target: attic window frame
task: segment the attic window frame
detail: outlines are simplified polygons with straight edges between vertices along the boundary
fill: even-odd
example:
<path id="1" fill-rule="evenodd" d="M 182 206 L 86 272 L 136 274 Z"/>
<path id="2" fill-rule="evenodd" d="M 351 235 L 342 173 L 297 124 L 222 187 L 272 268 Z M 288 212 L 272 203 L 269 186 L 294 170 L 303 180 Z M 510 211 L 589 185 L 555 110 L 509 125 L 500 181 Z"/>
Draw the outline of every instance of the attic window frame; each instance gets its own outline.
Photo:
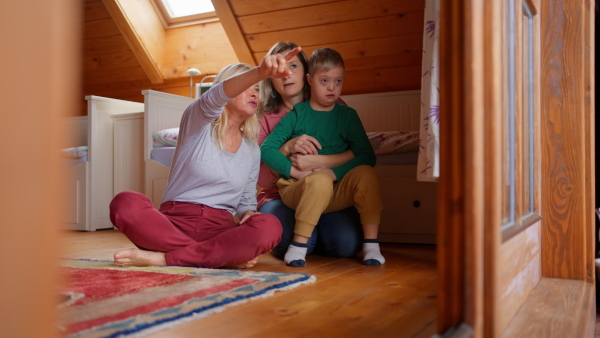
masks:
<path id="1" fill-rule="evenodd" d="M 157 13 L 165 28 L 166 29 L 179 27 L 200 24 L 219 21 L 216 11 L 203 13 L 187 16 L 172 18 L 161 0 L 152 0 L 151 2 Z"/>

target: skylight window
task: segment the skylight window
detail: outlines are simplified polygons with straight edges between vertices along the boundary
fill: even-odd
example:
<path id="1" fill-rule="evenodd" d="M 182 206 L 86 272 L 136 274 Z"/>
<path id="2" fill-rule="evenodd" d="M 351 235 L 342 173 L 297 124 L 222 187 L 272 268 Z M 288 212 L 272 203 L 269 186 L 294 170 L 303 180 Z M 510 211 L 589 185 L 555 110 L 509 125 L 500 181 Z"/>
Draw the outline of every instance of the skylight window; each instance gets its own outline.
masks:
<path id="1" fill-rule="evenodd" d="M 163 22 L 166 28 L 176 27 L 180 26 L 200 23 L 214 21 L 218 20 L 216 13 L 211 0 L 154 0 L 153 3 Z"/>
<path id="2" fill-rule="evenodd" d="M 210 0 L 203 1 L 185 0 L 162 0 L 165 7 L 171 18 L 177 18 L 212 12 L 216 11 L 215 10 Z"/>

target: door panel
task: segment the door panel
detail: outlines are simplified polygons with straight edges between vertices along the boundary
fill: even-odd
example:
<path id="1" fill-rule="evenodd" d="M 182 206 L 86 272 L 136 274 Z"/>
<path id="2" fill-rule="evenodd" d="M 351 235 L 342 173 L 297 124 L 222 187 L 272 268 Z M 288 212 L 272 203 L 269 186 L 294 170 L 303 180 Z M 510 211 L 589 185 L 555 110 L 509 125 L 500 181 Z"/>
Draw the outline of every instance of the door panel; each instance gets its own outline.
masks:
<path id="1" fill-rule="evenodd" d="M 593 237 L 594 163 L 586 159 L 593 158 L 593 77 L 593 21 L 594 3 L 574 0 L 547 1 L 537 0 L 512 0 L 512 7 L 501 1 L 441 1 L 440 43 L 440 160 L 438 242 L 440 285 L 438 326 L 440 334 L 456 327 L 475 336 L 500 337 L 514 322 L 544 324 L 540 312 L 522 310 L 532 305 L 530 294 L 554 294 L 543 288 L 561 287 L 561 283 L 540 283 L 545 277 L 568 278 L 593 282 Z M 576 320 L 563 327 L 589 325 L 588 303 Z M 513 43 L 514 66 L 508 67 L 507 43 Z M 510 131 L 507 115 L 511 108 L 516 112 L 514 130 Z M 572 284 L 583 290 L 572 294 L 588 294 L 591 288 L 584 282 Z M 501 230 L 509 221 L 521 225 L 508 232 Z M 544 316 L 566 310 L 557 307 L 544 310 Z M 535 19 L 529 22 L 525 8 L 533 9 Z M 514 147 L 513 155 L 506 155 L 511 143 Z M 527 117 L 533 105 L 533 120 Z M 514 41 L 507 39 L 512 29 Z M 514 181 L 514 187 L 508 188 L 509 181 Z M 509 79 L 508 68 L 515 78 Z M 580 300 L 570 299 L 565 305 Z M 515 14 L 511 22 L 508 13 Z"/>

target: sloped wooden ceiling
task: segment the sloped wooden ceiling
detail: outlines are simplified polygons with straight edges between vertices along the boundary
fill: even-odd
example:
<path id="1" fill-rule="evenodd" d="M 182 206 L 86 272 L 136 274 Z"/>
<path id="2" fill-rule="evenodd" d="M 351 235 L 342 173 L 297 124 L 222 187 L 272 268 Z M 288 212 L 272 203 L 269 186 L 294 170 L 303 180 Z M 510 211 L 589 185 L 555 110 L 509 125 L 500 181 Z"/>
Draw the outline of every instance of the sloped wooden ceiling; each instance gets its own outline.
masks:
<path id="1" fill-rule="evenodd" d="M 317 48 L 328 47 L 335 49 L 341 53 L 345 60 L 346 68 L 346 81 L 344 85 L 344 94 L 351 94 L 416 89 L 420 89 L 423 30 L 424 0 L 357 0 L 343 1 L 321 0 L 212 0 L 217 10 L 230 8 L 236 20 L 222 20 L 228 36 L 243 36 L 244 41 L 255 62 L 259 62 L 273 44 L 279 41 L 291 41 L 303 47 L 308 56 Z"/>
<path id="2" fill-rule="evenodd" d="M 329 47 L 338 50 L 346 61 L 346 78 L 343 95 L 353 94 L 420 89 L 424 0 L 212 0 L 221 21 L 164 30 L 151 7 L 150 0 L 82 0 L 84 5 L 83 54 L 84 95 L 96 95 L 142 102 L 141 90 L 150 89 L 189 96 L 189 76 L 185 71 L 191 67 L 201 69 L 202 75 L 194 79 L 198 82 L 205 75 L 216 74 L 223 66 L 236 62 L 258 63 L 276 41 L 291 41 L 303 47 L 308 56 L 316 48 Z"/>
<path id="3" fill-rule="evenodd" d="M 84 13 L 82 54 L 83 64 L 83 95 L 94 95 L 143 102 L 142 90 L 152 89 L 185 96 L 189 95 L 189 76 L 186 71 L 190 68 L 198 68 L 203 74 L 194 78 L 196 83 L 205 75 L 215 74 L 225 65 L 239 61 L 220 22 L 216 22 L 169 29 L 163 27 L 149 0 L 82 0 Z M 82 96 L 82 110 L 80 114 L 85 115 L 85 103 Z"/>

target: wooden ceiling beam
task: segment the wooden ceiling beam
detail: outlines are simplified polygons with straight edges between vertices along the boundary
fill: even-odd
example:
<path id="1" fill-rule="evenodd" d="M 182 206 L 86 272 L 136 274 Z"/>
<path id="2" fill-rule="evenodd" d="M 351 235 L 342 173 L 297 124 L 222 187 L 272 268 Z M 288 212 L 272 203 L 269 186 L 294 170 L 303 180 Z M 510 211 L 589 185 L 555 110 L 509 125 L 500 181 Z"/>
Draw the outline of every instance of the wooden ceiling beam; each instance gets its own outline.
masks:
<path id="1" fill-rule="evenodd" d="M 253 57 L 252 53 L 249 46 L 246 41 L 245 37 L 228 0 L 212 0 L 213 5 L 221 23 L 240 62 L 247 63 L 252 66 L 256 66 L 257 62 Z"/>
<path id="2" fill-rule="evenodd" d="M 123 7 L 122 3 L 118 0 L 102 0 L 102 1 L 125 40 L 148 77 L 152 84 L 160 84 L 164 82 L 163 75 L 160 66 L 160 62 L 164 54 L 164 28 L 161 23 L 160 29 L 155 24 L 148 31 L 147 27 L 136 27 L 136 25 L 147 25 L 148 20 L 148 16 L 144 15 L 144 23 L 142 19 L 136 20 L 143 14 L 137 15 L 134 11 Z M 162 44 L 160 31 L 162 28 Z M 148 39 L 142 38 L 147 35 Z"/>

